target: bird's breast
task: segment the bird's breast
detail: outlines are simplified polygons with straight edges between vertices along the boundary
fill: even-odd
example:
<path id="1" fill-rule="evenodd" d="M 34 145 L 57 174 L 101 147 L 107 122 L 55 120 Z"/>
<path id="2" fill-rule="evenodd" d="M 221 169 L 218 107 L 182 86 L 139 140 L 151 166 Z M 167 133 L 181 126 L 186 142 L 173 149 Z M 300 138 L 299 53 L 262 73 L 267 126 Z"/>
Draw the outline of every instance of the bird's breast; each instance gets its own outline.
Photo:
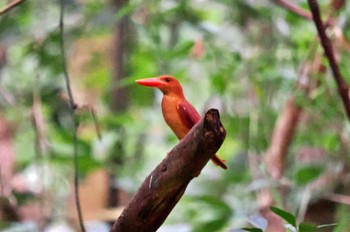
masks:
<path id="1" fill-rule="evenodd" d="M 182 121 L 177 108 L 178 103 L 180 99 L 177 98 L 172 96 L 164 96 L 162 100 L 162 110 L 163 116 L 165 120 L 168 125 L 179 139 L 181 139 L 187 134 L 189 130 Z"/>

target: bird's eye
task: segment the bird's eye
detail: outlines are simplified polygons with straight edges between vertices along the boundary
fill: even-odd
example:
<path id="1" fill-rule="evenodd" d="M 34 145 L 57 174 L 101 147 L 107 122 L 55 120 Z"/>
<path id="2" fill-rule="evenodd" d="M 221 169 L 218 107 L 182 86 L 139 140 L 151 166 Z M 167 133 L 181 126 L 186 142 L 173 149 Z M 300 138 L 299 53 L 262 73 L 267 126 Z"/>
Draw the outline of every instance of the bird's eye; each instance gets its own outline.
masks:
<path id="1" fill-rule="evenodd" d="M 171 80 L 168 76 L 166 79 L 165 77 L 165 81 L 169 83 Z"/>

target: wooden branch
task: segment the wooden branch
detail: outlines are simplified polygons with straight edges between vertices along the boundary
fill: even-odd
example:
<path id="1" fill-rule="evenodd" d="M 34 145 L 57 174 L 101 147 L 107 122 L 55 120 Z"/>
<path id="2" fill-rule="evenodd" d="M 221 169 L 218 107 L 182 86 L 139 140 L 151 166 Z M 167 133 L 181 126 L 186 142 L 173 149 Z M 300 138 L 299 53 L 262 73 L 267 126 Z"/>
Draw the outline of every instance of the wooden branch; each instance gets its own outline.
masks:
<path id="1" fill-rule="evenodd" d="M 2 9 L 0 11 L 0 15 L 1 15 L 9 11 L 15 7 L 19 5 L 25 1 L 26 0 L 16 0 L 14 1 L 13 1 Z"/>
<path id="2" fill-rule="evenodd" d="M 292 3 L 287 0 L 274 0 L 278 5 L 282 6 L 282 7 L 287 9 L 293 13 L 302 17 L 308 20 L 312 20 L 312 14 L 308 11 L 300 7 L 299 6 Z"/>
<path id="3" fill-rule="evenodd" d="M 124 232 L 131 231 L 146 232 L 155 231 L 159 228 L 175 206 L 185 191 L 187 186 L 192 179 L 198 176 L 208 161 L 216 152 L 220 147 L 224 140 L 226 132 L 220 121 L 218 110 L 210 109 L 205 115 L 191 130 L 188 135 L 179 142 L 170 152 L 166 157 L 152 172 L 145 180 L 135 195 L 128 204 L 121 215 L 113 226 L 111 232 Z"/>
<path id="4" fill-rule="evenodd" d="M 350 121 L 350 101 L 348 93 L 349 87 L 342 76 L 339 69 L 334 53 L 332 45 L 329 39 L 326 34 L 325 27 L 322 21 L 317 0 L 308 0 L 308 3 L 313 16 L 313 20 L 317 29 L 318 34 L 320 38 L 325 54 L 327 58 L 332 71 L 333 75 L 338 87 L 338 92 L 342 100 L 348 118 Z"/>

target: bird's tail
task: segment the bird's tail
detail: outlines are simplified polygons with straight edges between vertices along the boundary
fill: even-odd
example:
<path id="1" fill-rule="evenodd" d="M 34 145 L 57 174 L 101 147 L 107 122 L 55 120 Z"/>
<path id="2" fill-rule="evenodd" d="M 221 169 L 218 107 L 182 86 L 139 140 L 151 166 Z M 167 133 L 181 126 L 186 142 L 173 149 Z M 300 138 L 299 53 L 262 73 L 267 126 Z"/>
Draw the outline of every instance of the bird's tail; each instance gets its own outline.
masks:
<path id="1" fill-rule="evenodd" d="M 224 160 L 220 159 L 216 154 L 211 158 L 211 160 L 215 165 L 219 166 L 224 169 L 226 170 L 227 168 L 226 163 L 225 165 Z"/>

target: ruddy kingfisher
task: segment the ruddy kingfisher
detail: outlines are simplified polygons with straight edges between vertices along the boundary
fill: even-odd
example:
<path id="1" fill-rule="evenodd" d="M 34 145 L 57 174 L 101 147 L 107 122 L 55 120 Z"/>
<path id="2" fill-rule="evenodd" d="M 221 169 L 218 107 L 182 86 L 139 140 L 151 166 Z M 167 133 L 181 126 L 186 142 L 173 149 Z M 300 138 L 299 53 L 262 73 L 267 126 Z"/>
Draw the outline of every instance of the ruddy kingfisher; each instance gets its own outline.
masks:
<path id="1" fill-rule="evenodd" d="M 182 87 L 178 80 L 173 77 L 169 75 L 163 75 L 158 77 L 153 78 L 149 78 L 136 80 L 136 83 L 145 86 L 151 87 L 155 87 L 161 90 L 163 94 L 161 105 L 163 116 L 167 124 L 172 130 L 180 141 L 201 118 L 199 114 L 195 108 L 188 102 L 184 96 Z M 215 154 L 211 159 L 213 163 L 227 170 L 227 167 L 223 160 L 222 160 Z"/>

